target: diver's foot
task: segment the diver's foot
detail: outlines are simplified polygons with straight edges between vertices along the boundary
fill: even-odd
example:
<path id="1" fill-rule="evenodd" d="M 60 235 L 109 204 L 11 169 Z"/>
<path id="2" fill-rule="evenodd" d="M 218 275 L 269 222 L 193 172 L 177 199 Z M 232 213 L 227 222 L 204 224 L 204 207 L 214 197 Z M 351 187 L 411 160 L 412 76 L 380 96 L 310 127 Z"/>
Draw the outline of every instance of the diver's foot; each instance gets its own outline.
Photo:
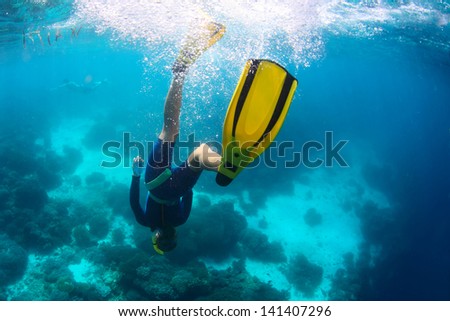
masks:
<path id="1" fill-rule="evenodd" d="M 187 52 L 183 53 L 184 52 L 180 52 L 179 56 L 172 66 L 172 70 L 173 74 L 185 74 L 192 63 L 189 63 L 183 59 L 179 58 L 182 57 L 189 57 L 191 53 Z"/>
<path id="2" fill-rule="evenodd" d="M 201 27 L 199 32 L 192 34 L 188 34 L 185 40 L 185 42 L 177 58 L 172 67 L 172 70 L 174 74 L 186 73 L 188 69 L 201 55 L 204 52 L 222 38 L 225 32 L 225 26 L 219 23 L 214 22 L 210 21 L 202 27 Z"/>

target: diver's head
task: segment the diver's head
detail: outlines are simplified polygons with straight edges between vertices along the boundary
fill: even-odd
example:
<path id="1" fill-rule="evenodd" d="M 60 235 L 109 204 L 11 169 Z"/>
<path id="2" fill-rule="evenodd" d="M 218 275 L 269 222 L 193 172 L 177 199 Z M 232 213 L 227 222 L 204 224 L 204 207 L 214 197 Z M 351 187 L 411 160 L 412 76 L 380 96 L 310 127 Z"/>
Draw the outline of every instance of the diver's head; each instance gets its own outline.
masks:
<path id="1" fill-rule="evenodd" d="M 153 246 L 156 252 L 160 254 L 164 254 L 164 253 L 172 250 L 176 247 L 177 243 L 176 232 L 175 228 L 171 226 L 167 226 L 165 227 L 156 229 L 154 234 L 152 238 Z"/>

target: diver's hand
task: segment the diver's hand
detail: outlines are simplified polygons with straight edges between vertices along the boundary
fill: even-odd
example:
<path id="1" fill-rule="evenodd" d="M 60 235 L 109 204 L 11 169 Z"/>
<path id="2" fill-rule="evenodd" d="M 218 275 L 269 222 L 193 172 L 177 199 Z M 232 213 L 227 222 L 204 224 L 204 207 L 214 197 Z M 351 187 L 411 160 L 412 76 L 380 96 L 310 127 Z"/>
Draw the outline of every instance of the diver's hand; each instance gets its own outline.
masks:
<path id="1" fill-rule="evenodd" d="M 144 170 L 144 160 L 139 156 L 133 158 L 133 166 L 132 164 L 133 176 L 135 176 L 140 177 L 142 173 Z"/>

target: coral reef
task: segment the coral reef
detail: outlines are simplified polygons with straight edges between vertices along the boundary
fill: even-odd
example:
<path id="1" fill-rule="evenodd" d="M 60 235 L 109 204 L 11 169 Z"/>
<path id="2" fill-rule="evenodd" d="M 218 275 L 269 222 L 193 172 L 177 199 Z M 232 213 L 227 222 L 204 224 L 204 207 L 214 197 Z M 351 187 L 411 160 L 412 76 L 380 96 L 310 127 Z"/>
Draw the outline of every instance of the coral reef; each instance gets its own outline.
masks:
<path id="1" fill-rule="evenodd" d="M 262 283 L 254 277 L 250 276 L 246 270 L 244 261 L 235 262 L 232 267 L 224 271 L 212 270 L 207 269 L 204 263 L 194 260 L 185 265 L 172 264 L 167 258 L 158 255 L 150 256 L 141 250 L 125 246 L 112 246 L 106 245 L 99 250 L 98 255 L 92 255 L 93 262 L 98 266 L 105 265 L 118 273 L 116 281 L 120 286 L 124 299 L 131 300 L 282 300 L 288 298 L 287 293 L 278 291 L 269 284 Z"/>
<path id="2" fill-rule="evenodd" d="M 267 229 L 268 227 L 268 223 L 266 218 L 265 217 L 261 218 L 258 222 L 258 227 L 262 229 Z"/>
<path id="3" fill-rule="evenodd" d="M 11 192 L 10 194 L 9 190 L 2 186 L 0 186 L 0 210 L 4 210 L 6 209 L 10 206 L 9 201 L 11 197 Z M 1 219 L 1 215 L 0 217 Z"/>
<path id="4" fill-rule="evenodd" d="M 85 177 L 85 181 L 87 185 L 107 185 L 106 178 L 104 174 L 99 172 L 94 172 Z"/>
<path id="5" fill-rule="evenodd" d="M 284 250 L 280 242 L 269 242 L 267 236 L 258 230 L 247 228 L 243 234 L 242 238 L 240 240 L 244 255 L 249 258 L 265 262 L 269 262 L 276 263 L 285 262 L 287 259 L 284 253 Z"/>
<path id="6" fill-rule="evenodd" d="M 113 244 L 118 245 L 123 244 L 123 243 L 125 239 L 125 235 L 123 231 L 123 230 L 117 228 L 113 230 L 111 236 Z"/>
<path id="7" fill-rule="evenodd" d="M 64 164 L 61 169 L 62 172 L 66 175 L 70 175 L 74 173 L 83 160 L 83 154 L 77 149 L 76 148 L 65 145 L 63 148 L 64 158 Z"/>
<path id="8" fill-rule="evenodd" d="M 27 264 L 28 257 L 26 251 L 16 243 L 7 236 L 3 234 L 0 234 L 0 287 L 10 284 L 15 282 L 22 277 L 25 271 Z"/>
<path id="9" fill-rule="evenodd" d="M 310 262 L 305 255 L 301 254 L 297 254 L 295 257 L 291 258 L 287 267 L 284 271 L 284 273 L 289 282 L 294 285 L 295 288 L 303 293 L 305 296 L 310 297 L 314 294 L 314 291 L 318 288 L 322 281 L 323 271 L 322 267 Z"/>
<path id="10" fill-rule="evenodd" d="M 361 222 L 361 230 L 366 241 L 373 244 L 387 244 L 394 240 L 395 236 L 394 225 L 394 216 L 391 209 L 380 209 L 377 204 L 371 201 L 367 201 L 355 211 Z M 390 240 L 387 243 L 386 240 Z"/>
<path id="11" fill-rule="evenodd" d="M 245 266 L 245 258 L 272 263 L 286 262 L 283 247 L 277 242 L 269 242 L 266 235 L 254 229 L 249 229 L 246 218 L 235 209 L 232 201 L 220 201 L 214 204 L 208 197 L 199 195 L 187 224 L 178 228 L 180 242 L 177 250 L 162 257 L 155 254 L 152 248 L 150 230 L 138 226 L 131 232 L 117 226 L 114 217 L 121 215 L 132 227 L 136 224 L 130 211 L 128 203 L 128 186 L 124 184 L 112 184 L 103 173 L 95 171 L 86 176 L 73 175 L 84 158 L 78 149 L 64 145 L 60 155 L 50 150 L 49 136 L 42 140 L 37 132 L 30 132 L 23 137 L 24 142 L 32 136 L 38 143 L 31 145 L 26 154 L 12 144 L 7 143 L 0 157 L 3 162 L 0 173 L 0 219 L 3 229 L 0 239 L 4 251 L 0 250 L 0 298 L 8 300 L 283 300 L 289 297 L 288 293 L 276 290 L 271 284 L 262 282 L 248 273 Z M 84 142 L 89 148 L 97 146 L 106 136 L 111 137 L 115 129 L 107 123 L 92 127 Z M 251 194 L 247 215 L 256 215 L 258 207 L 263 205 L 266 195 L 263 189 Z M 216 270 L 205 265 L 199 258 L 207 258 L 221 263 L 234 257 L 242 258 L 226 270 Z M 60 192 L 77 190 L 77 198 Z M 56 194 L 51 192 L 61 186 Z M 146 190 L 141 192 L 144 199 Z M 99 186 L 103 192 L 98 193 Z"/>
<path id="12" fill-rule="evenodd" d="M 57 247 L 70 242 L 70 232 L 72 228 L 71 222 L 66 219 L 67 215 L 67 207 L 65 202 L 57 202 L 52 200 L 46 204 L 44 208 L 38 210 L 26 208 L 23 209 L 12 207 L 12 209 L 1 212 L 0 217 L 0 221 L 4 221 L 3 229 L 11 238 L 27 250 L 34 250 L 42 252 L 49 252 Z"/>
<path id="13" fill-rule="evenodd" d="M 83 141 L 84 146 L 90 149 L 100 149 L 103 144 L 109 141 L 117 140 L 117 133 L 114 124 L 107 121 L 98 122 L 93 125 L 88 132 L 84 138 Z"/>
<path id="14" fill-rule="evenodd" d="M 127 218 L 133 218 L 129 204 L 128 195 L 129 191 L 129 187 L 127 185 L 118 183 L 120 184 L 116 184 L 106 191 L 105 196 L 105 201 L 108 207 L 112 208 L 112 209 L 115 214 L 126 215 Z"/>
<path id="15" fill-rule="evenodd" d="M 109 232 L 110 228 L 110 221 L 106 213 L 98 213 L 93 216 L 88 220 L 89 232 L 99 240 L 105 238 Z"/>
<path id="16" fill-rule="evenodd" d="M 231 267 L 224 271 L 219 271 L 215 270 L 211 271 L 211 282 L 212 286 L 215 290 L 209 295 L 201 297 L 202 300 L 224 300 L 228 301 L 237 300 L 253 300 L 268 301 L 287 300 L 289 297 L 287 291 L 279 291 L 273 288 L 270 284 L 259 281 L 256 277 L 252 277 L 246 270 L 244 261 L 240 260 L 233 263 Z"/>
<path id="17" fill-rule="evenodd" d="M 217 261 L 223 260 L 227 258 L 236 251 L 236 247 L 241 237 L 242 233 L 247 227 L 247 220 L 235 210 L 232 202 L 224 201 L 220 201 L 219 203 L 195 209 L 186 224 L 178 229 L 179 238 L 184 240 L 177 245 L 177 256 L 170 256 L 175 260 L 181 261 L 184 259 L 200 256 L 208 257 Z"/>
<path id="18" fill-rule="evenodd" d="M 91 234 L 89 230 L 86 225 L 82 224 L 75 227 L 72 232 L 72 236 L 74 240 L 76 245 L 80 247 L 88 247 L 93 245 L 96 243 L 94 238 Z"/>
<path id="19" fill-rule="evenodd" d="M 315 208 L 310 208 L 304 215 L 303 217 L 306 224 L 311 227 L 314 227 L 321 224 L 322 222 L 322 216 L 320 213 L 319 214 Z"/>
<path id="20" fill-rule="evenodd" d="M 370 277 L 371 273 L 370 260 L 371 260 L 368 243 L 364 243 L 360 247 L 358 258 L 356 259 L 352 253 L 347 253 L 343 255 L 343 267 L 338 269 L 332 279 L 332 285 L 330 290 L 327 297 L 331 300 L 366 300 L 370 298 L 367 294 L 371 292 Z"/>
<path id="21" fill-rule="evenodd" d="M 19 208 L 34 209 L 38 210 L 42 209 L 48 200 L 48 196 L 46 190 L 42 187 L 40 182 L 36 179 L 26 179 L 18 183 L 16 188 L 14 192 L 15 200 L 15 206 Z"/>

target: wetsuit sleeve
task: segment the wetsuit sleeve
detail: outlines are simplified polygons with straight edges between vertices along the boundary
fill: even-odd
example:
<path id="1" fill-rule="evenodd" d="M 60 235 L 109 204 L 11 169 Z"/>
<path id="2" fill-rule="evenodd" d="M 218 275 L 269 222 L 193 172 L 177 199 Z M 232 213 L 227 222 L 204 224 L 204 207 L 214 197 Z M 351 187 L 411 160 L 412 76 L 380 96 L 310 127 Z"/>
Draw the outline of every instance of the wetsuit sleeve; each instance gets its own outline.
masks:
<path id="1" fill-rule="evenodd" d="M 182 202 L 180 202 L 180 212 L 181 220 L 180 225 L 185 223 L 189 217 L 191 210 L 192 206 L 193 194 L 192 190 L 189 190 L 182 198 Z"/>
<path id="2" fill-rule="evenodd" d="M 140 193 L 139 189 L 140 181 L 140 177 L 138 176 L 134 176 L 133 174 L 131 184 L 129 197 L 132 210 L 135 216 L 137 222 L 142 225 L 147 226 L 147 224 L 145 224 L 145 214 L 139 202 Z"/>

